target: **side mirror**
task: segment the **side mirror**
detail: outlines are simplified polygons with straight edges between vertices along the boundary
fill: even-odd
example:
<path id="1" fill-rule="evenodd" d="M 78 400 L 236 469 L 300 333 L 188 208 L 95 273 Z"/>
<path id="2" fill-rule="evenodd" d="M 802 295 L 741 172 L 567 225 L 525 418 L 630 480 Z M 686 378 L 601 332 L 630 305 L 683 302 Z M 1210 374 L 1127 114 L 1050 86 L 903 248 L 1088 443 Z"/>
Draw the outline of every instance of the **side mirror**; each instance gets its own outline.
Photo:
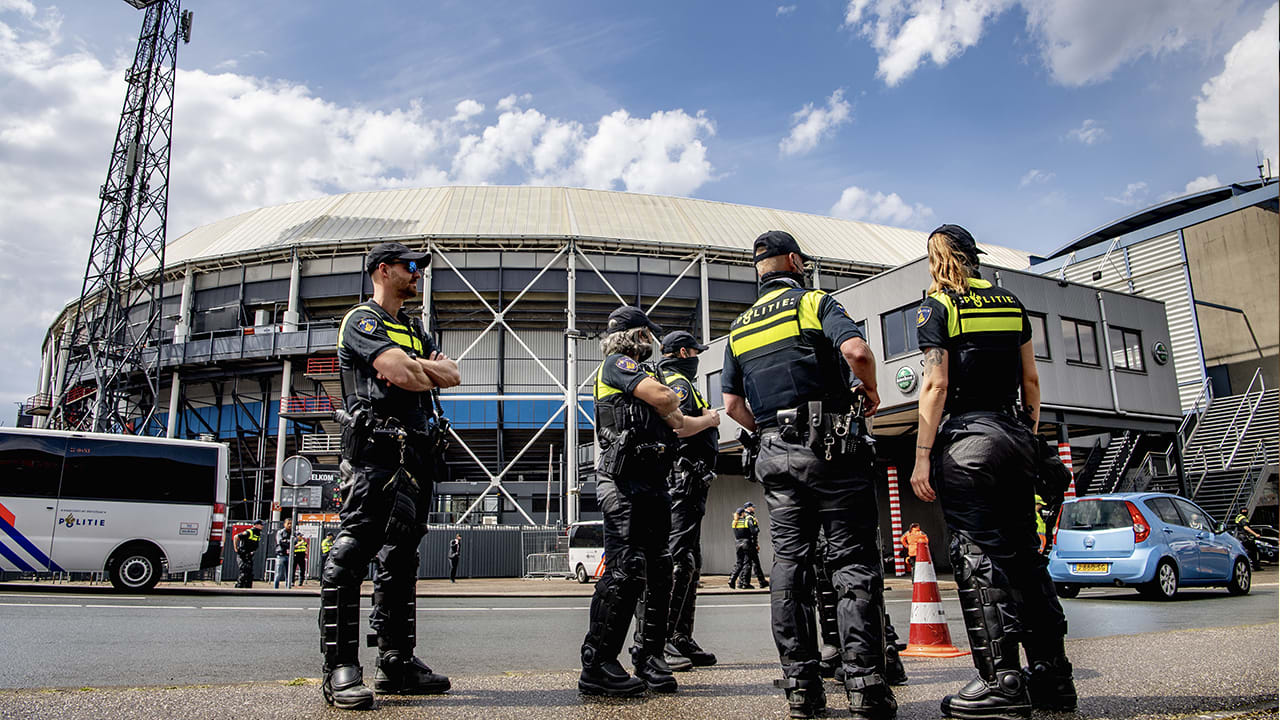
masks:
<path id="1" fill-rule="evenodd" d="M 1226 526 L 1224 522 L 1218 522 L 1215 526 L 1214 530 L 1215 534 L 1221 534 L 1226 532 Z"/>

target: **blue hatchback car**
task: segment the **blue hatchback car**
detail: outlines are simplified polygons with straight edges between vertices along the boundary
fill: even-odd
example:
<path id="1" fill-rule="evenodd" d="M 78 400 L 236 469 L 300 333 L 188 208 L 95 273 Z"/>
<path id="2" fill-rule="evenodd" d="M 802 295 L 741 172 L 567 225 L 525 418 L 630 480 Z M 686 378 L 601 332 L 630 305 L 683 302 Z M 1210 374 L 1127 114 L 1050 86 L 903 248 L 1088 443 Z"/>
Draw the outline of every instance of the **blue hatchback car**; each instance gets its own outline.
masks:
<path id="1" fill-rule="evenodd" d="M 1251 586 L 1251 564 L 1241 543 L 1197 505 L 1183 497 L 1162 493 L 1120 493 L 1077 498 L 1064 502 L 1055 531 L 1054 545 L 1050 554 L 1049 571 L 1060 597 L 1073 598 L 1086 586 L 1131 586 L 1150 598 L 1172 599 L 1180 587 L 1225 586 L 1232 595 L 1247 595 Z"/>

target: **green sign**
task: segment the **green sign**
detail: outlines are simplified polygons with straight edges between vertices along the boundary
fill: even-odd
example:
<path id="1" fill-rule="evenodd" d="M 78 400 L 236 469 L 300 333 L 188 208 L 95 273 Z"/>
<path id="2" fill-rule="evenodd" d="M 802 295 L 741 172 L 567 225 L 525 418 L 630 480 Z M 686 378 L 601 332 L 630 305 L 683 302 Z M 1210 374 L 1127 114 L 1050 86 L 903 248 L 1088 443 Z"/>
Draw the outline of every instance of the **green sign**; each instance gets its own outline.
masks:
<path id="1" fill-rule="evenodd" d="M 1160 365 L 1164 365 L 1168 363 L 1169 359 L 1169 353 L 1165 344 L 1161 341 L 1156 341 L 1152 347 L 1152 356 L 1155 362 Z"/>
<path id="2" fill-rule="evenodd" d="M 908 393 L 915 389 L 917 378 L 915 372 L 908 366 L 904 366 L 899 369 L 895 379 L 897 387 L 904 393 Z"/>

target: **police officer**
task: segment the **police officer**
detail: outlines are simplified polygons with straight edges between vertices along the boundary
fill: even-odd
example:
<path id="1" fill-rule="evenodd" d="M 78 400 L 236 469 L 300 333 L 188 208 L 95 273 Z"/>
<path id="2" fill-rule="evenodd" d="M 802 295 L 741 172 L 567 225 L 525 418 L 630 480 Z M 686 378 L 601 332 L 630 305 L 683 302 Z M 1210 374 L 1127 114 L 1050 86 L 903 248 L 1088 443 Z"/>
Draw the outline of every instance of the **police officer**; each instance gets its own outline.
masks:
<path id="1" fill-rule="evenodd" d="M 1074 711 L 1077 703 L 1071 668 L 1063 649 L 1067 623 L 1040 551 L 1032 512 L 1040 393 L 1030 322 L 1020 301 L 1009 291 L 981 278 L 977 246 L 969 231 L 949 223 L 934 230 L 928 240 L 931 280 L 930 294 L 918 309 L 917 334 L 924 359 L 915 465 L 910 482 L 916 495 L 926 503 L 938 497 L 951 536 L 950 555 L 978 678 L 941 701 L 944 716 L 966 718 L 1027 718 L 1034 708 Z M 1025 646 L 1030 668 L 1024 674 L 1019 661 L 1019 641 Z M 1019 391 L 1026 422 L 1019 420 Z"/>
<path id="2" fill-rule="evenodd" d="M 303 535 L 299 534 L 294 545 L 293 555 L 294 559 L 293 567 L 297 577 L 297 583 L 299 586 L 303 585 L 306 577 L 306 560 L 309 549 L 309 545 L 307 540 Z"/>
<path id="3" fill-rule="evenodd" d="M 696 593 L 702 564 L 701 545 L 701 526 L 718 450 L 720 416 L 704 399 L 695 381 L 698 376 L 698 355 L 708 349 L 687 331 L 675 331 L 663 337 L 661 347 L 663 357 L 656 366 L 661 379 L 675 393 L 684 419 L 682 428 L 677 432 L 676 459 L 668 484 L 671 497 L 671 527 L 668 544 L 673 566 L 673 576 L 670 611 L 668 617 L 668 639 L 665 650 L 669 667 L 710 666 L 716 663 L 716 656 L 702 649 L 693 638 Z"/>
<path id="4" fill-rule="evenodd" d="M 749 540 L 747 548 L 747 555 L 749 562 L 744 573 L 749 588 L 749 582 L 752 572 L 757 576 L 760 588 L 768 588 L 769 584 L 765 577 L 759 555 L 759 542 L 760 526 L 755 514 L 755 505 L 751 502 L 746 502 L 743 507 L 745 514 L 744 519 L 748 528 Z"/>
<path id="5" fill-rule="evenodd" d="M 240 588 L 251 588 L 253 580 L 254 556 L 260 544 L 263 525 L 263 520 L 256 520 L 251 526 L 233 537 L 233 547 L 238 559 L 238 577 L 235 587 Z"/>
<path id="6" fill-rule="evenodd" d="M 1236 536 L 1244 547 L 1250 559 L 1252 570 L 1261 570 L 1260 555 L 1257 540 L 1261 539 L 1262 535 L 1253 529 L 1246 512 L 1242 509 L 1234 519 L 1237 530 Z"/>
<path id="7" fill-rule="evenodd" d="M 327 558 L 333 547 L 334 541 L 333 533 L 326 533 L 320 544 L 320 548 L 322 555 L 320 566 L 322 572 L 324 565 L 327 561 Z"/>
<path id="8" fill-rule="evenodd" d="M 754 475 L 763 485 L 769 509 L 774 561 L 771 576 L 771 618 L 784 676 L 774 684 L 785 689 L 792 719 L 813 717 L 825 708 L 826 700 L 819 672 L 820 653 L 814 630 L 814 575 L 812 561 L 819 526 L 828 535 L 827 563 L 838 595 L 837 608 L 846 690 L 853 717 L 876 720 L 895 717 L 897 705 L 884 673 L 883 584 L 872 461 L 855 406 L 858 400 L 841 368 L 845 363 L 861 383 L 861 405 L 869 416 L 879 405 L 874 357 L 854 322 L 835 298 L 804 287 L 804 255 L 793 236 L 783 231 L 769 231 L 754 240 L 754 258 L 761 283 L 759 300 L 732 323 L 721 377 L 727 413 L 748 430 L 760 432 L 760 448 Z"/>
<path id="9" fill-rule="evenodd" d="M 413 655 L 416 642 L 415 597 L 419 542 L 426 529 L 425 523 L 440 462 L 445 422 L 430 391 L 459 384 L 458 365 L 438 350 L 431 337 L 403 309 L 404 301 L 415 296 L 423 265 L 430 257 L 398 243 L 381 243 L 368 252 L 366 267 L 374 286 L 372 299 L 354 306 L 344 317 L 339 328 L 338 352 L 344 396 L 342 447 L 343 502 L 340 512 L 340 527 L 322 574 L 322 606 L 319 619 L 324 657 L 323 695 L 328 702 L 346 710 L 372 706 L 374 692 L 364 685 L 358 654 L 360 586 L 372 558 L 376 563 L 370 625 L 379 653 L 373 687 L 379 692 L 406 694 L 442 693 L 450 689 L 450 682 Z"/>
<path id="10" fill-rule="evenodd" d="M 673 693 L 678 686 L 664 658 L 673 568 L 668 546 L 671 518 L 671 500 L 667 486 L 676 440 L 674 432 L 684 426 L 676 393 L 640 366 L 651 355 L 655 332 L 662 332 L 639 308 L 624 305 L 610 314 L 601 347 L 605 358 L 598 371 L 594 389 L 596 429 L 600 452 L 597 462 L 597 497 L 604 519 L 604 555 L 608 560 L 604 574 L 596 584 L 590 608 L 590 624 L 581 649 L 582 670 L 577 687 L 585 694 L 633 696 L 648 690 Z M 633 650 L 634 678 L 617 661 L 641 591 L 646 599 L 638 646 Z"/>
<path id="11" fill-rule="evenodd" d="M 289 559 L 291 555 L 293 531 L 292 531 L 292 518 L 285 518 L 282 527 L 275 532 L 275 568 L 273 580 L 273 588 L 278 588 L 283 577 L 288 585 L 291 581 L 289 574 Z"/>
<path id="12" fill-rule="evenodd" d="M 750 583 L 751 571 L 750 549 L 752 542 L 752 536 L 745 508 L 738 508 L 734 514 L 732 525 L 735 543 L 736 562 L 729 581 L 729 588 L 754 589 Z M 737 583 L 741 577 L 741 584 Z"/>

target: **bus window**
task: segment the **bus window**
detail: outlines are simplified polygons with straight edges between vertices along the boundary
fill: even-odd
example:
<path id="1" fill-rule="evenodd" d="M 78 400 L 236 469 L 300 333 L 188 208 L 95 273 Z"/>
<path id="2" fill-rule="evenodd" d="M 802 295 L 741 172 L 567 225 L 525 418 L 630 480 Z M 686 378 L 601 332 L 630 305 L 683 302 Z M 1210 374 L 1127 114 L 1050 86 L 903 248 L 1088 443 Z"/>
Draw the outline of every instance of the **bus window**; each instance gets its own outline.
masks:
<path id="1" fill-rule="evenodd" d="M 201 504 L 213 505 L 217 501 L 217 466 L 218 456 L 216 448 L 203 448 L 87 438 L 72 438 L 68 441 L 61 493 L 62 498 Z"/>
<path id="2" fill-rule="evenodd" d="M 66 440 L 61 437 L 45 437 L 29 435 L 7 435 L 0 435 L 0 496 L 57 498 L 59 489 L 59 482 L 63 466 L 63 457 Z"/>
<path id="3" fill-rule="evenodd" d="M 572 548 L 588 548 L 593 547 L 598 548 L 604 545 L 603 524 L 582 524 L 573 526 L 569 540 L 569 546 Z"/>

